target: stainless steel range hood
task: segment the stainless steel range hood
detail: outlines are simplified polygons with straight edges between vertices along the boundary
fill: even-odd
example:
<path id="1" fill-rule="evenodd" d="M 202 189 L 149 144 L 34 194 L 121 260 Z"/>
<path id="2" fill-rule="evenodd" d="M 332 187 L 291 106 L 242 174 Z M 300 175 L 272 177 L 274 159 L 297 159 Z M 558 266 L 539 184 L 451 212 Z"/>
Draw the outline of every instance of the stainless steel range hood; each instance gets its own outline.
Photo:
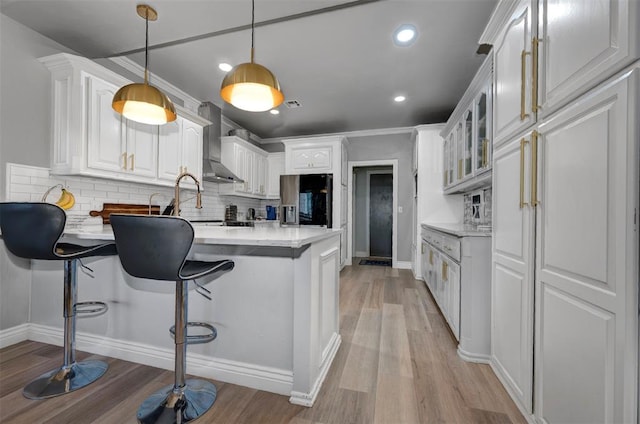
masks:
<path id="1" fill-rule="evenodd" d="M 221 163 L 221 110 L 217 106 L 210 102 L 203 102 L 199 108 L 199 115 L 213 123 L 203 128 L 203 180 L 207 181 L 227 183 L 244 182 L 241 178 L 238 177 Z"/>

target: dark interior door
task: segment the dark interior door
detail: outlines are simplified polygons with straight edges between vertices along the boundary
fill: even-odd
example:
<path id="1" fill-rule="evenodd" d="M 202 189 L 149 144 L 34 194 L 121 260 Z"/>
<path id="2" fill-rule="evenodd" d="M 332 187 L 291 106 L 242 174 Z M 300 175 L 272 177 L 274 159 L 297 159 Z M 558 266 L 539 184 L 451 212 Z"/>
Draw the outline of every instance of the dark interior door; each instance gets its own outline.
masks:
<path id="1" fill-rule="evenodd" d="M 392 219 L 393 197 L 393 174 L 370 174 L 369 224 L 370 256 L 392 258 Z"/>

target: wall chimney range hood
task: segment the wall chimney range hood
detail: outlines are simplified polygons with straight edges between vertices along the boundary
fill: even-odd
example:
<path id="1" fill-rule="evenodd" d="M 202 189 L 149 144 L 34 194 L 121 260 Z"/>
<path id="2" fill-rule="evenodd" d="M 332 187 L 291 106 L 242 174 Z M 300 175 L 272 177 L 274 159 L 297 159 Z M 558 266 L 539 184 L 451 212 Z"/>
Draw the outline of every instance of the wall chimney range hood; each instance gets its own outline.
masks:
<path id="1" fill-rule="evenodd" d="M 221 163 L 221 130 L 222 126 L 221 121 L 221 109 L 210 102 L 203 102 L 199 108 L 199 115 L 213 123 L 203 128 L 203 180 L 208 181 L 222 183 L 243 183 L 244 181 L 238 177 Z"/>

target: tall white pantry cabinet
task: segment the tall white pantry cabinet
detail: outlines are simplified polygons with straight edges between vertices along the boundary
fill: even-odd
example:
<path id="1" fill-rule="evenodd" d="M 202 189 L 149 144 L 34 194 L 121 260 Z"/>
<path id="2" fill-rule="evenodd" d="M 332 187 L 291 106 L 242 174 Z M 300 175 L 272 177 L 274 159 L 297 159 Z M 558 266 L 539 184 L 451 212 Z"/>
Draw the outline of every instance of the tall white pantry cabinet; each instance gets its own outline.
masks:
<path id="1" fill-rule="evenodd" d="M 494 78 L 493 250 L 492 255 L 492 353 L 491 366 L 525 415 L 542 423 L 635 423 L 638 419 L 638 228 L 640 108 L 640 0 L 525 0 L 500 1 L 480 42 L 493 44 Z"/>

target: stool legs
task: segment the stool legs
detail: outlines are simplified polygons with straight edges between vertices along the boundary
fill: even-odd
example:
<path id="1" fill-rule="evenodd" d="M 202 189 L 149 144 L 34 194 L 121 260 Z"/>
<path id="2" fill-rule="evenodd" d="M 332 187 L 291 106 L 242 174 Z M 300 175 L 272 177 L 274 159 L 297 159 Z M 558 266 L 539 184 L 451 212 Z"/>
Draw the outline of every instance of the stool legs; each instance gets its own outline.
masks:
<path id="1" fill-rule="evenodd" d="M 216 386 L 206 380 L 191 379 L 185 380 L 187 339 L 188 282 L 183 281 L 176 281 L 175 310 L 175 372 L 173 385 L 164 387 L 147 398 L 138 409 L 137 418 L 142 424 L 170 423 L 187 423 L 198 418 L 208 410 L 216 400 L 217 392 Z"/>
<path id="2" fill-rule="evenodd" d="M 106 371 L 108 366 L 105 362 L 96 360 L 76 362 L 75 341 L 76 308 L 77 298 L 77 259 L 64 261 L 64 292 L 63 305 L 64 327 L 64 359 L 61 367 L 43 374 L 28 384 L 23 390 L 23 395 L 30 399 L 44 399 L 64 394 L 84 387 L 100 378 Z"/>

